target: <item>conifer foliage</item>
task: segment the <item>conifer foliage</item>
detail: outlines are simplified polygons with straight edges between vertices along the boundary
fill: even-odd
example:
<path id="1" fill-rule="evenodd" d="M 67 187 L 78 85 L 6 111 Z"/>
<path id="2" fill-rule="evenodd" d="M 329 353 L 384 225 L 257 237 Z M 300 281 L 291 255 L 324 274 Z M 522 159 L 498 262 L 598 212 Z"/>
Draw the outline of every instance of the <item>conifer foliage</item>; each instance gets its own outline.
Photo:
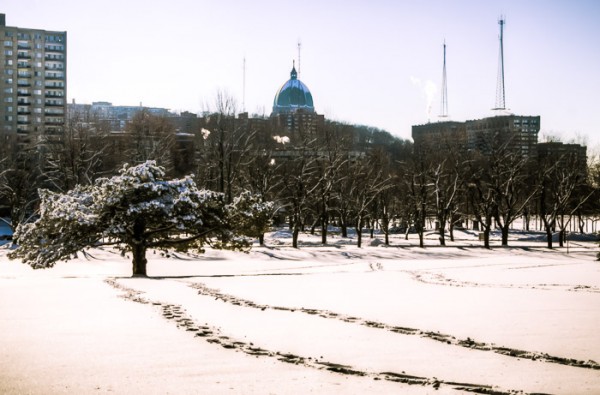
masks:
<path id="1" fill-rule="evenodd" d="M 180 179 L 164 180 L 164 168 L 157 166 L 155 161 L 148 161 L 138 166 L 124 166 L 117 177 L 98 179 L 93 185 L 76 187 L 65 194 L 40 189 L 40 217 L 34 222 L 20 225 L 14 233 L 18 246 L 10 255 L 11 259 L 19 258 L 34 268 L 52 267 L 57 261 L 67 260 L 77 252 L 86 248 L 104 245 L 114 245 L 124 254 L 132 254 L 133 276 L 146 276 L 146 251 L 151 249 L 184 251 L 190 249 L 202 251 L 203 245 L 210 244 L 218 248 L 243 249 L 249 245 L 241 236 L 254 234 L 258 231 L 251 218 L 258 213 L 262 220 L 258 227 L 266 227 L 269 222 L 263 220 L 272 210 L 271 203 L 260 203 L 260 199 L 244 192 L 232 205 L 225 205 L 222 193 L 198 189 L 190 175 Z M 249 202 L 253 210 L 248 211 Z"/>

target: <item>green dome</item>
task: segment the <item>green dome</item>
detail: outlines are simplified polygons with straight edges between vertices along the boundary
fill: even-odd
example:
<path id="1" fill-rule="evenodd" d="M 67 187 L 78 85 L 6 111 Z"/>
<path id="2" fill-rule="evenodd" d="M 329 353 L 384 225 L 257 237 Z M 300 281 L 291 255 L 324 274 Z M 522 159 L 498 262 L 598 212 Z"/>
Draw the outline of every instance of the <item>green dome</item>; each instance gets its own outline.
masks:
<path id="1" fill-rule="evenodd" d="M 292 113 L 300 109 L 311 113 L 315 112 L 311 93 L 307 86 L 299 80 L 297 78 L 297 73 L 294 66 L 291 72 L 291 77 L 280 89 L 275 96 L 273 107 L 273 114 Z"/>

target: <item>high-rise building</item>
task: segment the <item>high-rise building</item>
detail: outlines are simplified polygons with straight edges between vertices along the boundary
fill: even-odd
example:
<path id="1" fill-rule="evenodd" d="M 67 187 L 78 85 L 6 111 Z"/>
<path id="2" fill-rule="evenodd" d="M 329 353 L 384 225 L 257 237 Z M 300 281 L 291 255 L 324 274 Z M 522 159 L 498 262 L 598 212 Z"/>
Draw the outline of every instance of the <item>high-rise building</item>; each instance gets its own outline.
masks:
<path id="1" fill-rule="evenodd" d="M 412 136 L 414 143 L 414 148 L 417 153 L 446 152 L 451 149 L 461 151 L 467 150 L 467 142 L 466 127 L 464 122 L 450 121 L 438 122 L 412 126 Z"/>
<path id="2" fill-rule="evenodd" d="M 501 146 L 505 146 L 512 151 L 526 157 L 535 158 L 537 155 L 538 134 L 540 130 L 540 116 L 502 115 L 498 116 L 466 121 L 466 130 L 467 142 L 469 150 L 488 154 Z"/>
<path id="3" fill-rule="evenodd" d="M 47 141 L 61 137 L 65 127 L 67 83 L 66 79 L 67 65 L 67 33 L 64 32 L 6 26 L 6 16 L 0 13 L 0 69 L 2 78 L 0 82 L 0 135 L 2 144 L 14 143 L 21 147 L 36 143 L 42 135 Z"/>

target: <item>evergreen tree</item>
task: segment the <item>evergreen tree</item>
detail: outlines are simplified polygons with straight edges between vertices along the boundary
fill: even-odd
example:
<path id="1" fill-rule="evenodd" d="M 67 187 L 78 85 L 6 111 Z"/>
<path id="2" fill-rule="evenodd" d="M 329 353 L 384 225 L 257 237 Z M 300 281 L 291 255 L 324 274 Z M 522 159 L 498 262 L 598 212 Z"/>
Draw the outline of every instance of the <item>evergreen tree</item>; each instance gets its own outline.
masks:
<path id="1" fill-rule="evenodd" d="M 64 194 L 40 189 L 40 216 L 35 222 L 20 225 L 14 234 L 19 248 L 10 253 L 9 258 L 20 258 L 34 268 L 52 267 L 57 261 L 66 260 L 81 249 L 106 245 L 115 245 L 123 254 L 132 253 L 133 276 L 146 276 L 146 251 L 151 249 L 184 251 L 190 249 L 201 250 L 204 245 L 209 244 L 219 248 L 243 249 L 249 244 L 237 235 L 248 233 L 252 217 L 270 209 L 270 205 L 255 201 L 252 205 L 252 211 L 236 209 L 248 207 L 243 202 L 251 200 L 251 196 L 244 195 L 232 205 L 225 205 L 223 194 L 207 190 L 199 190 L 190 176 L 172 180 L 164 180 L 165 171 L 152 160 L 134 167 L 124 166 L 119 176 L 98 179 L 92 186 L 78 186 Z"/>

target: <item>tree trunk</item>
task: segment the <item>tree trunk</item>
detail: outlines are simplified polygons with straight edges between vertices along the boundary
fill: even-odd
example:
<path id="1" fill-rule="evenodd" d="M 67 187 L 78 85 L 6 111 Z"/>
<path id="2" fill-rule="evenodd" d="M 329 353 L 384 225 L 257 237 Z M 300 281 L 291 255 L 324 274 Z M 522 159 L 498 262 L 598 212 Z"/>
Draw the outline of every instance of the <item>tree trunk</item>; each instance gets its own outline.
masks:
<path id="1" fill-rule="evenodd" d="M 258 238 L 259 242 L 259 244 L 260 246 L 264 246 L 264 233 L 261 233 Z"/>
<path id="2" fill-rule="evenodd" d="M 564 247 L 564 243 L 566 239 L 566 232 L 564 229 L 560 229 L 559 234 L 559 247 Z"/>
<path id="3" fill-rule="evenodd" d="M 360 248 L 362 247 L 362 221 L 359 216 L 359 218 L 357 221 L 356 227 L 357 239 L 357 247 Z"/>
<path id="4" fill-rule="evenodd" d="M 133 270 L 133 277 L 147 277 L 146 267 L 147 263 L 146 254 L 146 247 L 141 243 L 137 243 L 132 245 L 132 252 L 133 258 L 132 262 Z"/>
<path id="5" fill-rule="evenodd" d="M 299 228 L 296 226 L 295 225 L 292 234 L 293 237 L 292 240 L 293 245 L 292 243 L 293 248 L 298 248 L 298 242 Z"/>
<path id="6" fill-rule="evenodd" d="M 502 237 L 502 246 L 508 246 L 508 240 L 509 230 L 509 226 L 505 224 L 505 225 L 501 227 Z"/>
<path id="7" fill-rule="evenodd" d="M 327 243 L 327 234 L 328 222 L 328 217 L 326 213 L 323 213 L 321 219 L 321 234 L 322 244 L 326 245 Z"/>
<path id="8" fill-rule="evenodd" d="M 484 246 L 486 249 L 490 249 L 490 233 L 491 225 L 487 224 L 484 227 Z"/>
<path id="9" fill-rule="evenodd" d="M 552 249 L 553 248 L 552 231 L 550 226 L 546 226 L 547 243 L 547 247 L 550 249 Z"/>
<path id="10" fill-rule="evenodd" d="M 132 260 L 132 272 L 133 277 L 147 277 L 146 268 L 147 261 L 146 256 L 146 246 L 144 238 L 145 226 L 145 220 L 142 218 L 136 218 L 133 227 L 133 239 L 130 245 L 133 257 Z"/>
<path id="11" fill-rule="evenodd" d="M 439 221 L 439 237 L 440 245 L 442 246 L 446 246 L 445 239 L 445 222 Z"/>

